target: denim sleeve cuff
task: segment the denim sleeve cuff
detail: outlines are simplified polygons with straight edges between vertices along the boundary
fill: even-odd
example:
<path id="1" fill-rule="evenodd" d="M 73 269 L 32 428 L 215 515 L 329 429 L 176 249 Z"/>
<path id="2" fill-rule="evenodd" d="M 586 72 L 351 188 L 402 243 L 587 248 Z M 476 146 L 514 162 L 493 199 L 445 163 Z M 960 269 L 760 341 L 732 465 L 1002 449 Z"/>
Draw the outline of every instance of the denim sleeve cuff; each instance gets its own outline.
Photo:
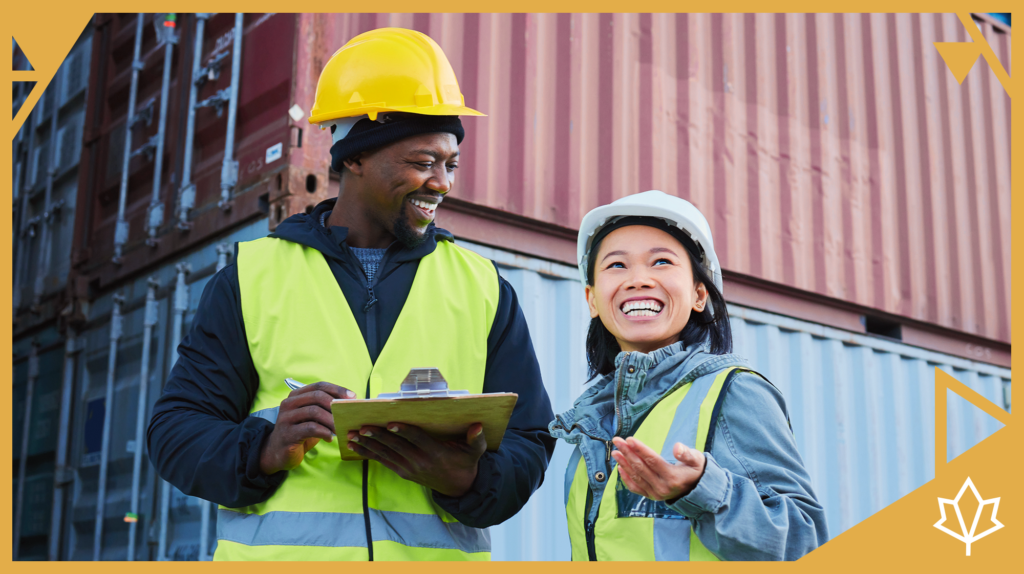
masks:
<path id="1" fill-rule="evenodd" d="M 461 522 L 470 522 L 469 513 L 479 512 L 487 500 L 496 497 L 497 493 L 495 487 L 500 481 L 500 473 L 492 458 L 491 453 L 486 453 L 479 459 L 477 475 L 469 491 L 460 497 L 450 497 L 432 490 L 432 497 L 437 504 Z"/>
<path id="2" fill-rule="evenodd" d="M 706 458 L 706 465 L 704 473 L 693 490 L 688 494 L 678 499 L 669 505 L 672 509 L 689 518 L 694 519 L 698 518 L 705 513 L 717 513 L 724 504 L 732 487 L 732 477 L 717 462 L 710 453 L 704 453 Z"/>

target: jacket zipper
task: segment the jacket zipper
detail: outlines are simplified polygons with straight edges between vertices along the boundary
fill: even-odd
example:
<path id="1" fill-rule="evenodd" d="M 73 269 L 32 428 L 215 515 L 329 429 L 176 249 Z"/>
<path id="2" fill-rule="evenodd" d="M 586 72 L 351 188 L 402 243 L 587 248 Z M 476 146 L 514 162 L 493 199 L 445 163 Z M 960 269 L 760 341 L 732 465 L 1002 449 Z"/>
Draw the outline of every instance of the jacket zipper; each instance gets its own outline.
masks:
<path id="1" fill-rule="evenodd" d="M 368 561 L 374 561 L 373 548 L 373 541 L 368 500 L 368 482 L 369 460 L 363 460 L 362 500 L 364 521 L 366 534 L 368 557 Z M 367 345 L 373 345 L 376 351 L 377 343 L 376 309 L 371 311 L 378 301 L 374 294 L 373 287 L 376 283 L 367 279 L 368 300 L 363 309 L 367 316 Z M 366 381 L 365 399 L 371 399 L 371 378 Z M 374 277 L 379 280 L 379 275 Z"/>
<path id="2" fill-rule="evenodd" d="M 586 502 L 585 523 L 585 529 L 588 557 L 588 561 L 597 561 L 596 553 L 594 521 L 589 520 L 589 516 L 593 503 L 593 492 L 588 482 L 588 486 Z"/>
<path id="3" fill-rule="evenodd" d="M 589 561 L 597 561 L 596 550 L 596 541 L 595 524 L 597 517 L 591 521 L 589 517 L 593 503 L 593 491 L 588 478 L 588 485 L 586 509 L 584 519 L 584 523 L 587 543 L 588 557 Z M 621 433 L 622 421 L 619 400 L 623 380 L 623 376 L 620 371 L 619 379 L 616 384 L 616 391 L 614 401 L 614 406 L 617 423 L 616 433 L 612 436 L 617 436 Z M 610 464 L 612 448 L 612 442 L 601 440 L 605 444 L 606 456 L 605 462 L 606 466 L 606 477 L 610 477 L 611 473 Z M 628 360 L 628 353 L 625 359 Z"/>

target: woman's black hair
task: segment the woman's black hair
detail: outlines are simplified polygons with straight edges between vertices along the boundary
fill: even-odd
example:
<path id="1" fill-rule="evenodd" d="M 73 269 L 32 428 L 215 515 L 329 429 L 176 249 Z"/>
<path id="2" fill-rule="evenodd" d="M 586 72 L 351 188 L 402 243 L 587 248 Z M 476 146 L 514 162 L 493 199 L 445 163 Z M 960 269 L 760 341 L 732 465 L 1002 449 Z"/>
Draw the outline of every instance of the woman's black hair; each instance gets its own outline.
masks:
<path id="1" fill-rule="evenodd" d="M 695 244 L 677 228 L 668 228 L 657 219 L 657 224 L 651 226 L 667 231 L 683 244 L 690 261 L 695 285 L 703 284 L 707 290 L 709 303 L 700 313 L 693 311 L 690 318 L 680 334 L 679 340 L 688 348 L 694 345 L 706 344 L 708 351 L 713 354 L 724 354 L 732 352 L 732 334 L 725 300 L 702 263 Z M 586 341 L 586 350 L 590 377 L 609 374 L 615 371 L 614 360 L 622 350 L 615 338 L 604 325 L 598 316 L 591 320 Z M 595 277 L 594 264 L 601 242 L 607 234 L 599 233 L 590 250 L 591 255 L 588 272 L 588 285 L 593 286 Z"/>

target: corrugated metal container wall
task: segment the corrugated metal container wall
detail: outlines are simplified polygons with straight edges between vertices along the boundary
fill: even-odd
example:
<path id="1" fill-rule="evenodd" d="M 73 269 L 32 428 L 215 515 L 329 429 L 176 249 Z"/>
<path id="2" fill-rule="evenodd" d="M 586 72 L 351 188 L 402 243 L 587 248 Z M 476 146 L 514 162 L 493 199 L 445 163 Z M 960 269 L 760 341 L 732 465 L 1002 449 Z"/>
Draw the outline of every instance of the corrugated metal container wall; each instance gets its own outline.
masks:
<path id="1" fill-rule="evenodd" d="M 85 113 L 85 98 L 92 47 L 91 30 L 87 29 L 72 49 L 15 138 L 14 179 L 14 212 L 18 231 L 15 235 L 14 288 L 15 307 L 35 305 L 63 290 L 70 268 L 70 255 L 77 191 L 77 170 L 81 153 L 82 131 Z M 15 85 L 22 101 L 28 94 L 29 86 Z"/>
<path id="2" fill-rule="evenodd" d="M 954 14 L 344 14 L 332 16 L 333 35 L 326 44 L 324 57 L 358 33 L 382 26 L 402 26 L 425 32 L 440 43 L 453 65 L 468 103 L 490 117 L 467 119 L 457 197 L 573 229 L 592 207 L 653 187 L 691 200 L 709 219 L 724 269 L 1000 341 L 1009 342 L 1009 304 L 1010 100 L 989 67 L 980 61 L 960 86 L 931 43 L 970 40 Z M 1009 28 L 978 24 L 1009 72 Z"/>
<path id="3" fill-rule="evenodd" d="M 785 396 L 797 444 L 819 499 L 825 507 L 831 535 L 835 536 L 934 478 L 934 387 L 936 366 L 1007 411 L 1010 370 L 916 348 L 874 337 L 860 335 L 742 307 L 730 307 L 736 350 L 774 383 Z M 956 457 L 1002 427 L 1000 423 L 961 398 L 947 403 L 947 460 Z"/>
<path id="4" fill-rule="evenodd" d="M 835 536 L 932 479 L 934 474 L 934 368 L 942 369 L 998 405 L 1009 410 L 1010 370 L 928 351 L 876 337 L 860 335 L 739 306 L 729 306 L 736 353 L 747 358 L 753 368 L 766 375 L 784 394 L 797 443 L 819 500 L 825 508 L 831 536 Z M 541 366 L 546 388 L 556 413 L 569 409 L 585 385 L 584 341 L 589 318 L 575 269 L 474 245 L 473 249 L 499 263 L 504 277 L 513 285 L 521 302 Z M 569 558 L 562 478 L 572 449 L 559 443 L 542 487 L 519 514 L 491 531 L 495 560 L 565 560 Z M 959 398 L 948 401 L 947 458 L 957 457 L 1003 425 Z"/>
<path id="5" fill-rule="evenodd" d="M 117 292 L 126 298 L 121 310 L 123 325 L 117 349 L 113 406 L 108 410 L 105 396 L 110 340 L 110 319 L 114 301 L 112 293 L 98 298 L 90 307 L 89 321 L 80 337 L 83 350 L 78 370 L 71 460 L 76 483 L 70 502 L 70 520 L 65 529 L 63 559 L 88 560 L 93 557 L 97 494 L 102 451 L 102 429 L 106 413 L 118 413 L 112 418 L 101 555 L 103 560 L 124 560 L 127 555 L 128 524 L 123 520 L 130 507 L 138 398 L 142 357 L 141 352 L 145 299 L 149 277 L 157 283 L 157 320 L 152 336 L 146 421 L 148 427 L 149 410 L 160 395 L 163 384 L 175 358 L 172 347 L 175 306 L 174 302 L 178 263 L 184 264 L 189 269 L 187 306 L 183 315 L 182 334 L 187 333 L 205 285 L 216 269 L 221 246 L 266 236 L 267 219 L 260 219 L 157 269 L 147 276 L 124 285 Z M 195 560 L 200 558 L 201 506 L 206 503 L 170 487 L 168 521 L 160 521 L 161 485 L 144 452 L 140 492 L 139 524 L 135 555 L 137 560 Z M 215 508 L 209 515 L 208 555 L 215 546 Z M 159 556 L 159 540 L 166 535 L 166 557 Z"/>
<path id="6" fill-rule="evenodd" d="M 14 138 L 12 148 L 13 252 L 12 270 L 13 308 L 13 348 L 14 368 L 12 374 L 13 418 L 12 422 L 14 558 L 21 560 L 47 559 L 53 543 L 51 526 L 61 520 L 53 514 L 55 496 L 59 498 L 61 490 L 55 491 L 55 479 L 61 460 L 59 436 L 62 408 L 64 341 L 58 325 L 60 313 L 66 304 L 65 289 L 68 275 L 77 191 L 76 175 L 78 170 L 92 46 L 92 27 L 87 25 Z M 13 94 L 15 114 L 38 84 L 15 81 Z M 32 64 L 16 46 L 13 69 L 32 70 Z"/>
<path id="7" fill-rule="evenodd" d="M 237 163 L 237 184 L 228 184 L 230 205 L 222 205 L 223 163 L 230 112 L 227 97 L 231 83 L 234 14 L 204 15 L 201 51 L 196 63 L 194 137 L 188 142 L 188 111 L 198 23 L 196 15 L 179 15 L 169 77 L 164 156 L 157 202 L 164 209 L 162 223 L 155 228 L 155 242 L 149 236 L 155 157 L 151 149 L 130 160 L 125 215 L 130 230 L 120 266 L 112 264 L 131 80 L 137 14 L 96 16 L 97 53 L 93 67 L 87 142 L 82 156 L 96 168 L 83 173 L 79 181 L 88 207 L 77 220 L 73 264 L 79 276 L 103 291 L 143 269 L 212 240 L 226 229 L 244 224 L 269 212 L 280 218 L 292 214 L 271 205 L 291 199 L 292 190 L 301 191 L 301 201 L 289 202 L 288 209 L 302 208 L 327 197 L 328 151 L 303 142 L 303 126 L 295 125 L 288 115 L 295 89 L 295 58 L 300 16 L 292 14 L 247 14 L 243 17 L 233 158 Z M 153 17 L 146 15 L 142 34 L 135 118 L 141 118 L 132 131 L 132 152 L 138 152 L 160 134 L 158 109 L 163 83 L 164 44 L 156 37 Z M 186 188 L 194 191 L 193 207 L 182 210 Z M 192 186 L 183 186 L 186 171 Z"/>
<path id="8" fill-rule="evenodd" d="M 145 281 L 140 288 L 125 290 L 126 302 L 122 310 L 122 332 L 117 348 L 113 398 L 108 405 L 105 391 L 108 375 L 108 360 L 111 349 L 110 315 L 112 298 L 107 296 L 96 301 L 92 312 L 105 319 L 82 334 L 83 348 L 78 365 L 78 382 L 73 404 L 75 421 L 78 427 L 71 438 L 71 463 L 75 469 L 76 486 L 71 497 L 70 521 L 65 536 L 67 547 L 66 560 L 93 560 L 97 497 L 102 460 L 104 419 L 110 416 L 110 434 L 103 528 L 102 560 L 125 560 L 129 525 L 123 520 L 130 509 L 134 451 L 140 446 L 135 444 L 135 417 L 139 398 L 145 293 Z M 165 338 L 161 330 L 155 330 L 150 353 L 148 391 L 150 397 L 159 396 L 161 385 L 161 367 L 164 363 Z M 153 473 L 144 452 L 143 473 L 140 508 L 151 508 L 154 502 L 152 494 Z M 168 310 L 165 302 L 158 306 L 158 325 L 167 325 Z M 136 556 L 145 558 L 148 553 L 144 536 L 138 536 Z M 140 521 L 144 533 L 149 521 Z"/>
<path id="9" fill-rule="evenodd" d="M 21 459 L 25 417 L 28 413 L 31 418 L 28 439 L 19 545 L 19 559 L 34 560 L 46 560 L 51 520 L 54 480 L 54 453 L 57 443 L 56 419 L 60 404 L 59 397 L 63 351 L 60 336 L 55 328 L 49 327 L 29 338 L 22 338 L 13 344 L 12 400 L 12 451 L 14 475 L 11 483 L 16 497 L 19 489 L 18 467 Z M 25 412 L 29 381 L 29 375 L 33 344 L 38 358 L 38 371 L 33 385 L 31 413 Z"/>

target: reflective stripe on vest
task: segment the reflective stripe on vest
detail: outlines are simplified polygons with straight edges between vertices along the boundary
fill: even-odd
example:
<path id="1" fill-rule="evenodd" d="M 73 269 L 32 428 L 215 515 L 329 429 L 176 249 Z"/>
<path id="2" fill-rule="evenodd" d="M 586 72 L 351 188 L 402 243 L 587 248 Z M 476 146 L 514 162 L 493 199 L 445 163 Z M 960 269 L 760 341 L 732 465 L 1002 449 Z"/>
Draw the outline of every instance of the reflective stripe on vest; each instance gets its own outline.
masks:
<path id="1" fill-rule="evenodd" d="M 266 238 L 239 245 L 237 264 L 243 318 L 249 350 L 261 381 L 249 415 L 276 422 L 280 402 L 291 392 L 284 381 L 287 376 L 305 384 L 328 381 L 353 390 L 362 397 L 375 397 L 382 392 L 396 392 L 410 368 L 437 367 L 452 387 L 482 393 L 488 337 L 498 304 L 498 278 L 492 262 L 448 242 L 439 241 L 434 252 L 420 260 L 410 293 L 377 362 L 372 364 L 361 332 L 331 270 L 320 251 L 280 239 Z M 376 462 L 341 461 L 338 443 L 321 441 L 305 455 L 302 465 L 292 470 L 270 500 L 240 509 L 222 509 L 218 515 L 218 547 L 214 559 L 295 560 L 366 560 L 369 556 L 363 498 L 365 465 L 368 520 L 374 560 L 489 560 L 489 534 L 462 524 L 434 503 L 429 489 L 404 479 Z"/>
<path id="2" fill-rule="evenodd" d="M 689 520 L 662 503 L 650 500 L 630 492 L 621 480 L 616 466 L 599 488 L 608 487 L 603 494 L 594 528 L 596 559 L 601 560 L 617 560 L 638 561 L 665 560 L 685 561 L 718 560 L 716 556 L 706 549 L 694 533 Z M 673 447 L 678 441 L 704 452 L 716 411 L 725 395 L 722 390 L 733 373 L 747 370 L 731 367 L 701 377 L 665 396 L 650 412 L 633 436 L 660 454 L 666 460 L 674 462 Z M 575 454 L 571 460 L 576 462 L 575 472 L 566 501 L 566 505 L 573 560 L 589 560 L 585 528 L 589 480 L 585 460 Z"/>

